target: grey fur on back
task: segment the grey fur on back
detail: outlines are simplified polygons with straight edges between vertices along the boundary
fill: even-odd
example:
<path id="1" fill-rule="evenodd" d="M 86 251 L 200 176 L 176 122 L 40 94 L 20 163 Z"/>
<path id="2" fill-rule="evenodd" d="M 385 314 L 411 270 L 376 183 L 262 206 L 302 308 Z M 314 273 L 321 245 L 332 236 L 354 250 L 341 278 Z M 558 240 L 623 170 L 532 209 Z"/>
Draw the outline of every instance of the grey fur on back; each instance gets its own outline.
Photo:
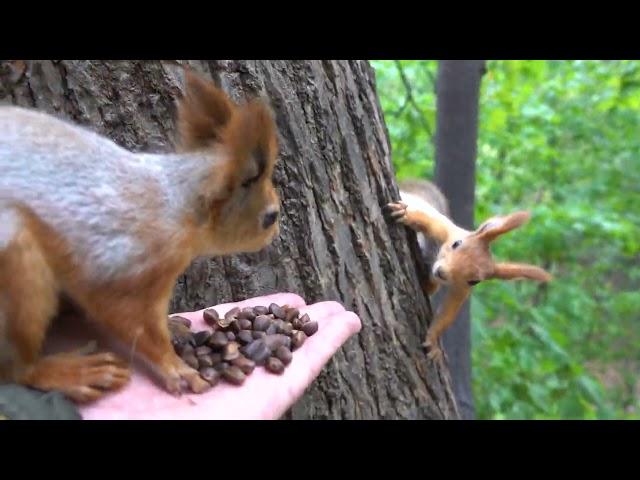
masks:
<path id="1" fill-rule="evenodd" d="M 212 164 L 188 155 L 132 153 L 106 138 L 88 129 L 40 112 L 11 106 L 0 106 L 0 218 L 12 220 L 13 206 L 27 208 L 64 238 L 74 251 L 68 253 L 81 264 L 88 265 L 87 280 L 105 281 L 119 274 L 136 273 L 132 268 L 144 268 L 147 261 L 147 246 L 131 232 L 150 218 L 162 218 L 165 231 L 158 231 L 156 238 L 171 242 L 171 232 L 181 231 L 178 225 L 189 202 L 188 192 L 196 193 L 195 183 L 205 167 L 210 170 Z M 0 248 L 8 239 L 19 225 L 13 224 L 0 229 Z"/>
<path id="2" fill-rule="evenodd" d="M 399 181 L 399 190 L 414 194 L 419 196 L 430 204 L 440 212 L 448 217 L 450 216 L 448 202 L 446 198 L 435 184 L 427 180 L 421 179 L 409 179 Z"/>

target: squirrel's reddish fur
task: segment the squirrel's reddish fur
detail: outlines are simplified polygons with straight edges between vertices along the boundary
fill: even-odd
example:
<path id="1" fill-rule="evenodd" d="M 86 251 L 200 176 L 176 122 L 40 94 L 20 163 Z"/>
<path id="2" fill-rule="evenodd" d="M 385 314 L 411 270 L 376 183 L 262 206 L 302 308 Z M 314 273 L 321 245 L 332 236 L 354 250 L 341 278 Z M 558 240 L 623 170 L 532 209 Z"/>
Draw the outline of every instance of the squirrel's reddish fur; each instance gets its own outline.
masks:
<path id="1" fill-rule="evenodd" d="M 194 393 L 208 389 L 208 384 L 173 352 L 167 323 L 168 305 L 176 279 L 196 256 L 254 252 L 268 245 L 278 233 L 279 198 L 271 180 L 278 148 L 276 125 L 270 110 L 261 100 L 239 105 L 212 83 L 188 71 L 185 76 L 185 93 L 178 106 L 178 150 L 170 154 L 131 153 L 89 130 L 42 113 L 15 107 L 0 107 L 0 244 L 0 380 L 17 382 L 45 390 L 60 390 L 78 402 L 88 402 L 127 384 L 130 368 L 112 353 L 86 354 L 75 352 L 42 357 L 41 349 L 50 322 L 59 310 L 61 295 L 70 298 L 86 315 L 146 360 L 160 377 L 168 392 L 179 393 L 186 383 Z"/>
<path id="2" fill-rule="evenodd" d="M 423 344 L 430 349 L 429 356 L 433 359 L 442 359 L 442 352 L 438 344 L 440 337 L 454 322 L 460 308 L 470 295 L 473 285 L 485 280 L 494 279 L 510 280 L 515 279 L 528 279 L 540 282 L 549 282 L 553 277 L 540 267 L 526 264 L 501 262 L 494 261 L 489 245 L 500 236 L 521 226 L 529 220 L 530 214 L 525 211 L 516 212 L 505 216 L 496 216 L 487 220 L 474 231 L 464 229 L 454 224 L 449 217 L 448 205 L 445 197 L 434 184 L 425 180 L 400 182 L 400 193 L 402 201 L 392 202 L 386 205 L 385 209 L 392 219 L 418 232 L 424 258 L 431 256 L 432 269 L 423 286 L 424 291 L 429 295 L 434 295 L 442 284 L 449 288 L 441 306 Z M 436 255 L 426 249 L 426 239 L 434 240 L 439 246 Z"/>

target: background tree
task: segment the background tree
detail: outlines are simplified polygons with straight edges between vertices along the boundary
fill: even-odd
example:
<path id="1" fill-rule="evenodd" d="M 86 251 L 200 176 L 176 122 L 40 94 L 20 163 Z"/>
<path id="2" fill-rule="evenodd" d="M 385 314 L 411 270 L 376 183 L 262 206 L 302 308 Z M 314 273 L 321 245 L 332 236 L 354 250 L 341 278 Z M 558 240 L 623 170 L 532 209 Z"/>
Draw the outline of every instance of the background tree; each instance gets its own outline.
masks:
<path id="1" fill-rule="evenodd" d="M 380 207 L 399 196 L 372 67 L 365 61 L 192 61 L 191 67 L 217 80 L 236 100 L 259 94 L 271 99 L 281 135 L 281 160 L 274 177 L 282 198 L 282 233 L 272 246 L 257 254 L 196 261 L 176 285 L 171 311 L 182 311 L 279 291 L 295 292 L 310 302 L 335 299 L 356 312 L 363 320 L 363 330 L 339 352 L 297 405 L 286 415 L 290 418 L 396 419 L 459 418 L 447 372 L 428 362 L 420 345 L 431 317 L 430 306 L 420 292 L 414 261 L 417 253 L 415 235 L 384 220 Z M 3 65 L 0 71 L 0 102 L 33 107 L 88 125 L 129 149 L 158 151 L 171 148 L 175 97 L 181 87 L 178 61 L 29 61 Z"/>
<path id="2" fill-rule="evenodd" d="M 475 167 L 477 149 L 479 100 L 481 79 L 485 68 L 485 62 L 481 60 L 464 61 L 460 60 L 445 60 L 439 62 L 436 88 L 437 98 L 435 142 L 435 182 L 449 201 L 450 212 L 455 223 L 470 230 L 474 228 Z M 449 365 L 455 393 L 462 416 L 466 419 L 475 418 L 471 374 L 470 304 L 468 300 L 461 309 L 455 322 L 443 336 L 443 344 L 449 360 Z"/>

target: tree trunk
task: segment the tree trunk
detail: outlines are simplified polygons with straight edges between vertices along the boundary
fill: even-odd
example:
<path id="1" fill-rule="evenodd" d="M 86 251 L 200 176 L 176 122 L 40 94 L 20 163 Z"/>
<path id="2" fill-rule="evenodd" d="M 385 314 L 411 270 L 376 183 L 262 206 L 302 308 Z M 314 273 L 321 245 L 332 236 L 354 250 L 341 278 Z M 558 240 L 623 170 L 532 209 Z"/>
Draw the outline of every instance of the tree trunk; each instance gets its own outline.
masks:
<path id="1" fill-rule="evenodd" d="M 472 229 L 474 224 L 475 166 L 477 147 L 478 123 L 478 112 L 480 85 L 485 66 L 484 61 L 479 60 L 467 61 L 453 61 L 439 61 L 437 84 L 437 120 L 435 140 L 436 146 L 436 164 L 435 181 L 449 201 L 450 211 L 453 221 L 464 228 Z M 455 322 L 443 336 L 443 344 L 448 358 L 454 389 L 462 417 L 468 420 L 475 417 L 471 380 L 470 308 L 468 300 L 461 309 Z"/>
<path id="2" fill-rule="evenodd" d="M 414 234 L 385 221 L 380 207 L 399 196 L 391 164 L 388 139 L 376 91 L 373 71 L 365 61 L 304 61 L 28 61 L 23 74 L 2 75 L 4 101 L 51 112 L 90 126 L 128 149 L 162 151 L 172 149 L 174 98 L 181 87 L 180 64 L 186 64 L 218 81 L 237 100 L 259 93 L 271 99 L 281 136 L 281 158 L 274 177 L 282 199 L 281 234 L 274 244 L 258 254 L 197 260 L 177 282 L 170 310 L 183 311 L 280 291 L 296 292 L 309 303 L 334 299 L 357 313 L 363 321 L 362 333 L 348 342 L 334 357 L 300 401 L 286 414 L 289 419 L 440 419 L 459 418 L 447 372 L 426 360 L 421 345 L 432 311 L 420 292 L 414 262 L 417 252 Z"/>

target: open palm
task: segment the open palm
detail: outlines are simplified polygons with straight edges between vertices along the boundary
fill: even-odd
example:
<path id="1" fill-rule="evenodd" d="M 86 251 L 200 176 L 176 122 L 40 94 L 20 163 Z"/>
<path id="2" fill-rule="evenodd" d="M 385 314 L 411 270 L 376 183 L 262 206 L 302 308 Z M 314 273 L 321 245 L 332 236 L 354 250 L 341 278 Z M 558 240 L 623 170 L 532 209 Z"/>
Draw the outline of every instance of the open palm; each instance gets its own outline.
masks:
<path id="1" fill-rule="evenodd" d="M 247 307 L 274 303 L 282 305 L 286 304 L 298 308 L 302 314 L 306 313 L 319 324 L 318 332 L 309 338 L 293 355 L 293 361 L 280 376 L 273 374 L 260 367 L 256 368 L 240 387 L 222 382 L 203 394 L 184 394 L 179 397 L 172 396 L 159 387 L 145 372 L 133 367 L 131 381 L 124 389 L 107 395 L 95 403 L 80 408 L 83 419 L 278 419 L 299 399 L 330 359 L 349 338 L 359 332 L 361 327 L 360 319 L 352 312 L 347 311 L 337 302 L 322 302 L 307 306 L 302 298 L 294 294 L 282 293 L 264 297 L 258 297 L 235 303 L 218 305 L 214 308 L 222 315 L 233 307 Z M 202 318 L 202 311 L 179 313 L 192 321 L 192 328 L 196 330 L 208 328 Z M 75 330 L 73 344 L 90 339 L 88 332 L 80 334 Z M 57 343 L 70 345 L 70 335 L 58 333 Z"/>

